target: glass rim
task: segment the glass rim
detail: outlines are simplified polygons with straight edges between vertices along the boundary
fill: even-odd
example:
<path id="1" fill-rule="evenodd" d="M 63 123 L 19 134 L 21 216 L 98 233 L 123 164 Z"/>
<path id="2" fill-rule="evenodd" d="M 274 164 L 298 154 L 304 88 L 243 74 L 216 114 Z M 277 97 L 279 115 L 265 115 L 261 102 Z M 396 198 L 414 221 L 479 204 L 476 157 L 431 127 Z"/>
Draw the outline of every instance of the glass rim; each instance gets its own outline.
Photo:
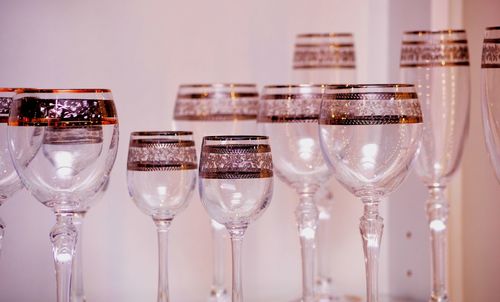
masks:
<path id="1" fill-rule="evenodd" d="M 353 33 L 343 32 L 326 32 L 322 33 L 301 33 L 296 35 L 297 38 L 306 38 L 325 37 L 352 37 L 353 35 Z"/>
<path id="2" fill-rule="evenodd" d="M 404 31 L 403 34 L 408 35 L 414 35 L 435 34 L 443 34 L 447 33 L 451 34 L 460 33 L 466 33 L 466 30 L 464 29 L 446 29 L 442 30 L 420 30 Z"/>
<path id="3" fill-rule="evenodd" d="M 338 84 L 307 84 L 303 83 L 305 84 L 280 84 L 266 85 L 262 88 L 265 89 L 284 88 L 325 88 L 329 86 L 330 85 L 336 85 Z M 340 84 L 337 85 L 341 85 L 342 84 Z"/>
<path id="4" fill-rule="evenodd" d="M 500 30 L 500 26 L 489 26 L 491 27 L 486 27 L 485 31 L 486 30 L 488 31 L 493 30 Z"/>
<path id="5" fill-rule="evenodd" d="M 252 140 L 268 140 L 269 138 L 268 136 L 262 135 L 217 135 L 213 136 L 205 136 L 203 137 L 203 141 L 238 141 L 247 140 L 251 141 Z"/>
<path id="6" fill-rule="evenodd" d="M 196 83 L 194 84 L 183 84 L 179 85 L 179 88 L 226 88 L 239 87 L 243 87 L 248 88 L 257 87 L 257 84 L 247 83 Z"/>
<path id="7" fill-rule="evenodd" d="M 130 136 L 184 136 L 193 135 L 193 131 L 135 131 L 131 132 Z"/>
<path id="8" fill-rule="evenodd" d="M 31 93 L 111 93 L 111 89 L 101 88 L 58 88 L 54 89 L 50 88 L 18 88 L 15 90 L 16 94 Z"/>
<path id="9" fill-rule="evenodd" d="M 329 86 L 327 87 L 333 89 L 337 89 L 364 88 L 400 88 L 398 87 L 405 88 L 411 88 L 416 86 L 414 84 L 402 83 L 385 83 L 383 84 L 355 84 L 335 85 Z"/>

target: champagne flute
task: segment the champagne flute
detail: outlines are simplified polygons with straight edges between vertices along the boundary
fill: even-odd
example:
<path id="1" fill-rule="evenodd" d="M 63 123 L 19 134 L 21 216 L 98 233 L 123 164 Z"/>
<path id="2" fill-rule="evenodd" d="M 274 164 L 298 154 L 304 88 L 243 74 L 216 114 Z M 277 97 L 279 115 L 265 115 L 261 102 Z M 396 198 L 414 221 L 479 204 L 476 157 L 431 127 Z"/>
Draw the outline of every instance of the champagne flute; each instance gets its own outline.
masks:
<path id="1" fill-rule="evenodd" d="M 157 229 L 158 237 L 159 272 L 157 302 L 169 302 L 168 283 L 168 232 L 174 217 L 187 207 L 190 195 L 194 188 L 196 182 L 197 164 L 195 145 L 192 139 L 192 132 L 182 131 L 145 131 L 131 133 L 129 147 L 127 170 L 127 176 L 129 193 L 139 209 L 147 215 L 152 217 Z"/>
<path id="2" fill-rule="evenodd" d="M 7 129 L 7 124 L 10 106 L 15 92 L 15 88 L 0 88 L 0 206 L 10 197 L 16 192 L 22 188 L 22 184 L 15 170 L 8 150 Z M 2 241 L 5 231 L 5 224 L 0 217 L 0 254 L 2 249 Z"/>
<path id="3" fill-rule="evenodd" d="M 9 115 L 8 126 L 9 149 L 15 168 L 23 183 L 36 199 L 54 211 L 56 222 L 50 233 L 56 270 L 57 290 L 57 302 L 66 302 L 70 300 L 70 286 L 72 265 L 77 237 L 77 232 L 72 220 L 76 212 L 83 208 L 87 208 L 99 193 L 108 180 L 118 149 L 118 121 L 111 91 L 106 89 L 18 89 L 13 99 Z"/>
<path id="4" fill-rule="evenodd" d="M 422 113 L 413 85 L 397 84 L 383 84 L 379 85 L 348 85 L 344 87 L 334 87 L 328 90 L 322 102 L 319 120 L 319 132 L 322 151 L 338 181 L 349 191 L 362 200 L 364 207 L 364 214 L 359 222 L 365 256 L 367 296 L 367 302 L 378 302 L 378 258 L 383 226 L 383 220 L 379 215 L 378 209 L 379 203 L 401 183 L 407 174 L 415 154 L 419 146 L 422 132 Z"/>
<path id="5" fill-rule="evenodd" d="M 206 136 L 203 140 L 199 173 L 200 181 L 199 185 L 201 200 L 210 217 L 225 226 L 230 235 L 232 246 L 232 302 L 243 302 L 242 284 L 241 251 L 243 238 L 248 225 L 259 217 L 268 206 L 272 196 L 273 188 L 273 167 L 271 149 L 268 143 L 268 136 L 250 136 Z"/>
<path id="6" fill-rule="evenodd" d="M 500 121 L 499 119 L 500 113 L 498 104 L 500 103 L 500 88 L 498 83 L 500 78 L 500 26 L 486 28 L 483 46 L 481 71 L 482 75 L 481 79 L 482 99 L 482 110 L 484 130 L 487 148 L 498 180 L 500 181 Z"/>
<path id="7" fill-rule="evenodd" d="M 400 63 L 402 81 L 415 84 L 421 102 L 424 121 L 422 147 L 416 162 L 417 173 L 428 188 L 429 192 L 429 198 L 426 204 L 426 209 L 430 231 L 432 268 L 432 290 L 430 300 L 441 302 L 448 301 L 447 278 L 447 223 L 449 208 L 444 192 L 452 176 L 458 169 L 463 152 L 463 148 L 469 125 L 470 95 L 469 58 L 466 34 L 464 30 L 444 30 L 440 31 L 416 31 L 406 32 L 403 37 Z"/>
<path id="8" fill-rule="evenodd" d="M 258 124 L 265 134 L 270 136 L 275 157 L 274 163 L 276 168 L 277 175 L 298 193 L 300 201 L 295 211 L 301 247 L 302 263 L 302 302 L 310 302 L 316 300 L 314 288 L 315 280 L 315 239 L 318 220 L 318 211 L 314 199 L 319 187 L 329 179 L 331 174 L 321 153 L 317 125 L 321 100 L 325 89 L 325 85 L 315 85 L 304 84 L 300 85 L 287 85 L 265 86 L 259 106 Z"/>
<path id="9" fill-rule="evenodd" d="M 214 84 L 192 84 L 180 85 L 174 110 L 175 129 L 188 129 L 194 132 L 194 141 L 201 146 L 201 140 L 204 136 L 224 134 L 236 135 L 255 132 L 255 120 L 257 115 L 258 101 L 258 92 L 255 84 L 221 83 Z M 225 302 L 229 299 L 225 285 L 226 281 L 224 276 L 225 268 L 224 246 L 227 234 L 223 225 L 212 219 L 211 224 L 213 247 L 213 277 L 211 289 L 208 300 L 210 302 Z"/>
<path id="10" fill-rule="evenodd" d="M 354 40 L 352 33 L 305 33 L 296 35 L 296 40 L 293 58 L 293 81 L 297 83 L 321 84 L 324 83 L 347 84 L 356 82 L 356 70 Z"/>
<path id="11" fill-rule="evenodd" d="M 323 84 L 329 83 L 342 84 L 349 84 L 356 83 L 355 43 L 352 33 L 306 33 L 296 35 L 293 68 L 293 80 L 298 83 Z M 316 288 L 317 294 L 325 300 L 341 300 L 340 294 L 335 291 L 331 274 L 328 263 L 334 247 L 330 238 L 333 226 L 332 219 L 332 213 L 334 193 L 331 187 L 331 182 L 326 182 L 319 190 L 315 198 L 319 213 L 317 244 L 317 266 Z"/>

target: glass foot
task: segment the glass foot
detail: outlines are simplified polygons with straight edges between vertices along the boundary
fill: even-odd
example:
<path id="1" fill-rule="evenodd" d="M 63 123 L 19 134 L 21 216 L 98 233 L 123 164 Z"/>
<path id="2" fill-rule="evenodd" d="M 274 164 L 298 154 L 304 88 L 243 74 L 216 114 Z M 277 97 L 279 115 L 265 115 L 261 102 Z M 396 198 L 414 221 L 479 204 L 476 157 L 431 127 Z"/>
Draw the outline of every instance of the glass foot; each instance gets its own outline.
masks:
<path id="1" fill-rule="evenodd" d="M 215 288 L 211 290 L 210 295 L 207 301 L 210 302 L 230 302 L 231 299 L 230 298 L 226 289 L 215 289 Z"/>

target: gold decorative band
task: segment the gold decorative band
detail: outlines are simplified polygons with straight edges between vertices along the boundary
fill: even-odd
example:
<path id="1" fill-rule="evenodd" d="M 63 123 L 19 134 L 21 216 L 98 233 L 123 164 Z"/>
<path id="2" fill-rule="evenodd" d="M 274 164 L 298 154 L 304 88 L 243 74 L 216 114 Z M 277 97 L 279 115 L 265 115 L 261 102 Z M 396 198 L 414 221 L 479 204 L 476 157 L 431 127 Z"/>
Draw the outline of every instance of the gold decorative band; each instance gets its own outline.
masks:
<path id="1" fill-rule="evenodd" d="M 61 94 L 66 93 L 97 93 L 95 94 L 102 93 L 111 93 L 110 89 L 95 88 L 73 89 L 60 89 L 30 88 L 19 88 L 15 90 L 17 94 L 28 93 L 57 93 Z"/>
<path id="2" fill-rule="evenodd" d="M 246 98 L 256 98 L 258 97 L 258 93 L 250 92 L 212 92 L 208 93 L 198 93 L 184 94 L 180 94 L 176 97 L 179 99 L 204 99 L 225 98 L 233 99 Z"/>
<path id="3" fill-rule="evenodd" d="M 415 45 L 403 45 L 401 50 L 400 65 L 402 67 L 418 67 L 420 66 L 424 67 L 435 66 L 469 66 L 469 53 L 467 44 L 437 44 L 429 43 L 431 44 Z"/>
<path id="4" fill-rule="evenodd" d="M 297 48 L 303 47 L 306 48 L 323 47 L 342 48 L 350 48 L 354 47 L 354 44 L 352 43 L 296 43 L 295 46 Z"/>
<path id="5" fill-rule="evenodd" d="M 442 61 L 444 62 L 425 63 L 413 64 L 400 64 L 400 67 L 404 68 L 409 67 L 441 67 L 460 66 L 468 66 L 470 65 L 469 62 L 446 62 Z"/>
<path id="6" fill-rule="evenodd" d="M 244 83 L 217 83 L 203 84 L 199 83 L 201 84 L 182 84 L 178 87 L 183 88 L 236 88 L 240 87 L 249 88 L 256 87 L 256 84 Z"/>
<path id="7" fill-rule="evenodd" d="M 226 145 L 204 145 L 201 151 L 207 153 L 224 154 L 236 154 L 259 153 L 267 153 L 271 152 L 271 147 L 267 144 L 230 144 Z"/>
<path id="8" fill-rule="evenodd" d="M 257 116 L 256 114 L 208 114 L 204 115 L 176 115 L 174 116 L 174 120 L 180 121 L 184 120 L 185 121 L 225 121 L 248 120 L 254 120 L 258 117 Z"/>
<path id="9" fill-rule="evenodd" d="M 186 140 L 163 139 L 151 139 L 148 138 L 144 139 L 132 139 L 130 142 L 130 146 L 133 147 L 152 147 L 150 148 L 158 147 L 162 147 L 166 146 L 171 147 L 180 147 L 178 148 L 185 147 L 194 147 L 195 145 L 194 141 Z"/>
<path id="10" fill-rule="evenodd" d="M 353 36 L 352 33 L 304 33 L 302 34 L 297 34 L 297 37 L 300 38 L 312 38 L 331 37 L 351 37 Z"/>
<path id="11" fill-rule="evenodd" d="M 259 116 L 257 120 L 257 122 L 262 123 L 305 123 L 309 122 L 312 123 L 316 123 L 318 120 L 318 115 L 294 115 L 296 116 L 288 115 L 284 115 L 276 116 L 278 115 L 274 115 L 272 116 Z"/>
<path id="12" fill-rule="evenodd" d="M 413 92 L 362 92 L 358 93 L 338 93 L 326 94 L 325 97 L 326 99 L 345 100 L 407 100 L 411 100 L 419 98 L 418 97 L 417 93 Z"/>
<path id="13" fill-rule="evenodd" d="M 207 179 L 245 179 L 264 178 L 268 178 L 273 177 L 273 169 L 256 169 L 254 170 L 241 171 L 237 170 L 206 170 L 200 171 L 199 177 Z"/>
<path id="14" fill-rule="evenodd" d="M 443 40 L 428 42 L 430 41 L 402 41 L 402 45 L 421 45 L 440 44 L 444 45 L 449 44 L 467 44 L 467 40 L 463 39 L 459 39 L 461 40 Z"/>
<path id="15" fill-rule="evenodd" d="M 168 171 L 189 170 L 193 170 L 197 169 L 197 164 L 189 162 L 167 162 L 163 163 L 153 162 L 129 162 L 127 165 L 127 169 L 131 171 Z"/>
<path id="16" fill-rule="evenodd" d="M 12 97 L 0 97 L 0 123 L 5 123 L 8 121 L 8 117 L 10 109 L 10 105 L 12 101 Z"/>
<path id="17" fill-rule="evenodd" d="M 9 126 L 43 126 L 66 127 L 78 127 L 92 125 L 107 125 L 118 124 L 118 120 L 113 100 L 75 99 L 42 99 L 34 97 L 23 97 L 12 101 L 10 116 L 8 122 Z"/>
<path id="18" fill-rule="evenodd" d="M 327 65 L 295 65 L 294 64 L 293 69 L 325 69 L 334 68 L 351 69 L 355 69 L 356 67 L 355 65 L 347 64 L 349 65 L 337 64 L 329 64 Z"/>
<path id="19" fill-rule="evenodd" d="M 9 122 L 8 121 L 8 116 L 0 116 L 0 124 L 5 123 Z"/>
<path id="20" fill-rule="evenodd" d="M 377 116 L 373 115 L 369 116 L 358 116 L 342 115 L 338 116 L 336 115 L 331 117 L 321 117 L 319 120 L 319 124 L 324 125 L 372 125 L 395 124 L 403 124 L 422 123 L 422 116 L 395 115 L 383 115 Z"/>
<path id="21" fill-rule="evenodd" d="M 295 93 L 292 93 L 288 94 L 266 94 L 261 97 L 262 100 L 279 100 L 298 99 L 320 99 L 323 97 L 323 93 L 299 93 L 293 94 Z"/>
<path id="22" fill-rule="evenodd" d="M 496 39 L 484 39 L 484 42 L 482 52 L 482 62 L 481 68 L 499 68 L 500 66 L 500 38 Z"/>

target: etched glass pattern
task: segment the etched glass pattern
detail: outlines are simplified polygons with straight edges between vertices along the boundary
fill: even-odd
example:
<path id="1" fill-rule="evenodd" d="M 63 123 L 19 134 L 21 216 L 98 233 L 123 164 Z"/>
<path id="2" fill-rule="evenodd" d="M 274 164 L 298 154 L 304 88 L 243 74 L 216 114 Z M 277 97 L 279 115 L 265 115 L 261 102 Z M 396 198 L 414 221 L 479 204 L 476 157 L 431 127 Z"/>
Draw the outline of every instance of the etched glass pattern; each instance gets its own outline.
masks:
<path id="1" fill-rule="evenodd" d="M 301 34 L 297 35 L 297 40 L 295 46 L 293 65 L 293 69 L 327 68 L 342 68 L 355 69 L 355 52 L 352 34 L 348 33 L 321 33 L 319 34 Z"/>

